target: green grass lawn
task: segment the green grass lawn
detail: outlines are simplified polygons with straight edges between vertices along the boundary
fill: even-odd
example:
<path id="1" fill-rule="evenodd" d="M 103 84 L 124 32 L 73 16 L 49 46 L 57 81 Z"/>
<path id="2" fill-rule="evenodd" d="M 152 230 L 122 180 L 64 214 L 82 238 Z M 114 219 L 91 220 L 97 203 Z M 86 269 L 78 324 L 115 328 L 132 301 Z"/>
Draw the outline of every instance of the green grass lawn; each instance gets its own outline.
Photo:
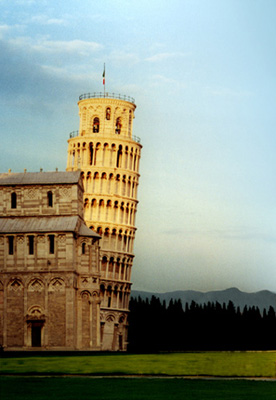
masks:
<path id="1" fill-rule="evenodd" d="M 45 354 L 42 356 L 25 356 L 14 358 L 0 358 L 0 374 L 43 374 L 64 375 L 69 374 L 128 375 L 157 375 L 180 376 L 209 376 L 232 377 L 276 377 L 276 352 L 200 352 L 198 353 L 175 353 L 153 354 L 126 354 L 118 353 L 109 355 L 97 354 L 82 356 L 49 356 Z"/>
<path id="2" fill-rule="evenodd" d="M 8 377 L 0 376 L 0 390 L 1 400 L 28 400 L 26 399 L 47 400 L 52 397 L 56 400 L 126 400 L 183 400 L 191 400 L 271 400 L 276 399 L 276 382 L 224 380 L 190 380 L 178 378 L 166 379 L 152 378 L 148 379 L 144 378 L 117 378 L 61 377 L 42 378 L 40 377 Z"/>

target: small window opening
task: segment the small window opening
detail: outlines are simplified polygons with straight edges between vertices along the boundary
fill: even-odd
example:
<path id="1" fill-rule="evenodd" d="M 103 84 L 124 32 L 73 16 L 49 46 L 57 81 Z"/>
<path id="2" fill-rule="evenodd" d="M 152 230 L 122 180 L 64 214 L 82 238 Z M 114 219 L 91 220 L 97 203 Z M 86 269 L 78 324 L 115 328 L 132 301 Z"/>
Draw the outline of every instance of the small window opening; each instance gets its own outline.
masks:
<path id="1" fill-rule="evenodd" d="M 110 120 L 111 115 L 111 111 L 110 108 L 107 108 L 106 111 L 106 120 Z"/>
<path id="2" fill-rule="evenodd" d="M 53 193 L 50 191 L 48 191 L 47 194 L 48 203 L 48 207 L 53 207 Z"/>
<path id="3" fill-rule="evenodd" d="M 28 236 L 28 241 L 29 251 L 29 255 L 33 255 L 34 253 L 34 236 Z"/>
<path id="4" fill-rule="evenodd" d="M 17 207 L 17 196 L 15 192 L 14 191 L 11 195 L 11 207 L 12 209 L 16 209 Z"/>
<path id="5" fill-rule="evenodd" d="M 97 133 L 99 132 L 100 124 L 99 118 L 95 117 L 97 118 L 94 118 L 93 125 L 93 133 Z"/>
<path id="6" fill-rule="evenodd" d="M 84 256 L 86 249 L 86 244 L 84 241 L 82 244 L 82 253 Z"/>
<path id="7" fill-rule="evenodd" d="M 14 238 L 13 236 L 9 236 L 8 239 L 9 251 L 9 255 L 13 255 L 14 253 Z"/>
<path id="8" fill-rule="evenodd" d="M 118 119 L 117 117 L 116 123 L 116 127 L 115 132 L 116 134 L 120 134 L 121 132 L 122 125 L 120 116 Z"/>
<path id="9" fill-rule="evenodd" d="M 55 237 L 56 236 L 52 235 L 47 236 L 49 237 L 49 252 L 50 254 L 54 254 L 55 248 Z"/>

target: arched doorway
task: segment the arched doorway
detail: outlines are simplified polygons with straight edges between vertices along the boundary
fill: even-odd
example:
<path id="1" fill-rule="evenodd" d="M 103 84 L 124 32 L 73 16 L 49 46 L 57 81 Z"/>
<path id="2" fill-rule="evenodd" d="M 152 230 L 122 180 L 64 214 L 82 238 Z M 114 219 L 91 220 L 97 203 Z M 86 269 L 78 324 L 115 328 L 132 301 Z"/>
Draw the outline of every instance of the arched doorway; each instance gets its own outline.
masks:
<path id="1" fill-rule="evenodd" d="M 41 347 L 42 345 L 42 330 L 44 323 L 44 321 L 32 321 L 31 324 L 31 339 L 32 347 Z"/>
<path id="2" fill-rule="evenodd" d="M 29 309 L 26 319 L 27 325 L 27 343 L 28 347 L 41 347 L 45 345 L 44 340 L 44 332 L 45 320 L 45 316 L 42 310 L 39 306 L 34 306 Z"/>

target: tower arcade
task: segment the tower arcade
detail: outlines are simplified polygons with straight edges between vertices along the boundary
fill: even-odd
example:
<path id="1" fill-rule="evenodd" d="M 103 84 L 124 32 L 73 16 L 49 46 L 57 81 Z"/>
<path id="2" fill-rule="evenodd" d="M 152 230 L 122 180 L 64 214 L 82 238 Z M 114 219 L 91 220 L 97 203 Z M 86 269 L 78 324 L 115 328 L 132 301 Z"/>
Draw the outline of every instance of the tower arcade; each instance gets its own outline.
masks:
<path id="1" fill-rule="evenodd" d="M 68 142 L 68 150 L 67 171 L 81 170 L 84 188 L 84 219 L 87 225 L 102 236 L 100 255 L 101 334 L 102 342 L 102 350 L 126 350 L 127 344 L 127 320 L 131 283 L 131 270 L 134 256 L 133 249 L 136 228 L 135 219 L 137 208 L 137 191 L 139 180 L 139 166 L 141 151 L 140 139 L 132 134 L 132 125 L 136 106 L 133 99 L 125 96 L 110 94 L 89 93 L 81 95 L 78 103 L 80 119 L 79 131 L 71 133 Z"/>

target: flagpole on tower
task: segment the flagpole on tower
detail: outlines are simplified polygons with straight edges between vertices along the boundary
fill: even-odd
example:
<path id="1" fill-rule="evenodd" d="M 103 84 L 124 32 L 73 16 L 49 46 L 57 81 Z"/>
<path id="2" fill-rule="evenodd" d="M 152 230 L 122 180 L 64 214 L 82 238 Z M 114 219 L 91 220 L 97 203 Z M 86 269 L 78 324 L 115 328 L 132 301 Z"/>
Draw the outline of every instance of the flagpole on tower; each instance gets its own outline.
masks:
<path id="1" fill-rule="evenodd" d="M 105 62 L 104 64 L 103 77 L 104 92 L 104 98 L 105 96 Z"/>

